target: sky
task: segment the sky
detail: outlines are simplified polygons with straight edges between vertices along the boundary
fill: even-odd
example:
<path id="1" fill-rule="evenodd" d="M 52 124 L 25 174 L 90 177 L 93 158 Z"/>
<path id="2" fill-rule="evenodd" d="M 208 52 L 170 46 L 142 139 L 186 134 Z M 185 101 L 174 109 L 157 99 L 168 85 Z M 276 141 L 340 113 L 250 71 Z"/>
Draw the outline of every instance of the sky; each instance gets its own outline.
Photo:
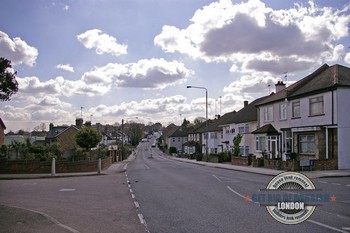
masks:
<path id="1" fill-rule="evenodd" d="M 1 0 L 0 17 L 0 56 L 10 60 L 17 75 L 19 90 L 9 101 L 0 102 L 0 116 L 7 128 L 5 132 L 22 130 L 31 131 L 43 125 L 70 125 L 75 123 L 75 119 L 82 116 L 85 122 L 112 124 L 124 122 L 153 123 L 160 122 L 165 126 L 171 123 L 181 124 L 184 118 L 191 121 L 198 117 L 205 117 L 205 90 L 197 88 L 187 89 L 189 85 L 208 89 L 208 118 L 242 108 L 245 100 L 250 102 L 275 90 L 276 81 L 284 81 L 288 85 L 303 78 L 324 64 L 350 66 L 350 3 L 345 0 L 330 1 L 326 0 L 303 1 L 251 0 L 246 1 L 226 0 L 217 1 L 207 0 L 190 1 L 184 0 Z"/>

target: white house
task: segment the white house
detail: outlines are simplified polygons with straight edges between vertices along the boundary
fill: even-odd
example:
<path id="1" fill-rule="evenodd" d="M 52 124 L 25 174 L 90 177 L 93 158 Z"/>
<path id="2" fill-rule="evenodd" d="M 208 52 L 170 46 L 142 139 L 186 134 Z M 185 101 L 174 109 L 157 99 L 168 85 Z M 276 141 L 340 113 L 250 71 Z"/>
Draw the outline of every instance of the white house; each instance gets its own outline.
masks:
<path id="1" fill-rule="evenodd" d="M 350 111 L 350 68 L 339 65 L 329 66 L 325 64 L 311 74 L 286 88 L 281 81 L 276 86 L 277 92 L 258 103 L 258 129 L 254 131 L 256 144 L 255 149 L 255 153 L 259 154 L 266 153 L 269 159 L 280 158 L 285 161 L 292 151 L 297 154 L 297 160 L 310 160 L 322 162 L 325 169 L 350 169 L 350 155 L 348 145 L 350 141 L 350 123 L 349 119 Z"/>

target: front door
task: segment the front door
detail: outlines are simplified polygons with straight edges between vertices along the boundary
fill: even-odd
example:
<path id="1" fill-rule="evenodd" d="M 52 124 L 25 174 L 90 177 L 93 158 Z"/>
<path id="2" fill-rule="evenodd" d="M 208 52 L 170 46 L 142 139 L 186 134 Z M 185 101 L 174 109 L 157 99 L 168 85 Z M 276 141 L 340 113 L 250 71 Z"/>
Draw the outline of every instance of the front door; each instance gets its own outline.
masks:
<path id="1" fill-rule="evenodd" d="M 278 150 L 279 144 L 278 137 L 276 136 L 268 136 L 268 143 L 269 159 L 271 159 L 278 158 L 279 156 Z"/>

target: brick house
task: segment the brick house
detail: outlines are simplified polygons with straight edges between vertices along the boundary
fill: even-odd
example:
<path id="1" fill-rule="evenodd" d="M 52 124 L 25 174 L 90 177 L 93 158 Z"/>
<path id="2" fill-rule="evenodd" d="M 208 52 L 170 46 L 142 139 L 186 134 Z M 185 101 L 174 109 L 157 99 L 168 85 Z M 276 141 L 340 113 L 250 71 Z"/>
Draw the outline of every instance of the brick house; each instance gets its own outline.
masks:
<path id="1" fill-rule="evenodd" d="M 50 129 L 46 136 L 45 140 L 45 144 L 50 144 L 56 142 L 61 146 L 62 153 L 64 157 L 68 157 L 66 156 L 72 155 L 73 151 L 79 146 L 76 143 L 75 137 L 78 132 L 79 132 L 79 128 L 78 127 L 73 125 L 71 126 L 57 126 L 55 127 L 51 122 L 50 127 Z"/>

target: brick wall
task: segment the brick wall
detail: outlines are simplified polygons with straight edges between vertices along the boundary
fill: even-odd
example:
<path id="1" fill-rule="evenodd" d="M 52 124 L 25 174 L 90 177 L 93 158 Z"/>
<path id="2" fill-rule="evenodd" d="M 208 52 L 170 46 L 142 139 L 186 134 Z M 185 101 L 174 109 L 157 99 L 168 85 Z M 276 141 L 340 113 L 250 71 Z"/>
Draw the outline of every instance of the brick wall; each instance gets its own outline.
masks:
<path id="1" fill-rule="evenodd" d="M 235 165 L 239 165 L 248 166 L 248 159 L 246 158 L 236 157 L 232 156 L 231 161 L 232 164 Z"/>
<path id="2" fill-rule="evenodd" d="M 41 173 L 51 173 L 51 161 L 35 161 L 27 160 L 29 161 L 19 160 L 12 161 L 0 161 L 0 174 L 20 174 Z M 97 171 L 98 164 L 97 160 L 91 161 L 87 161 L 56 161 L 56 173 L 63 173 L 86 172 L 93 172 Z M 112 160 L 111 156 L 101 160 L 102 170 L 106 169 L 112 164 Z"/>

